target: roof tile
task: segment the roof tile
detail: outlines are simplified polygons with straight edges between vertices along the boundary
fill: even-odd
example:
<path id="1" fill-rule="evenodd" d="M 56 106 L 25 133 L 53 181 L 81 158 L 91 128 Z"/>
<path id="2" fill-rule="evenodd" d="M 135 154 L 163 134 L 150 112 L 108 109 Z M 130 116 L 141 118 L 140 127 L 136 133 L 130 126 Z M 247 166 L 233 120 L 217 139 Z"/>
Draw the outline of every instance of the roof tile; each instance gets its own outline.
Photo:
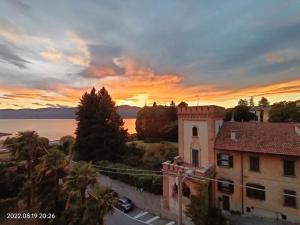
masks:
<path id="1" fill-rule="evenodd" d="M 215 147 L 216 149 L 225 150 L 242 151 L 249 152 L 262 153 L 275 154 L 296 156 L 300 156 L 300 137 L 295 131 L 295 126 L 299 126 L 299 124 L 293 123 L 269 123 L 247 122 L 225 122 L 222 127 L 220 131 L 216 140 Z M 236 131 L 236 140 L 231 140 L 231 131 Z"/>

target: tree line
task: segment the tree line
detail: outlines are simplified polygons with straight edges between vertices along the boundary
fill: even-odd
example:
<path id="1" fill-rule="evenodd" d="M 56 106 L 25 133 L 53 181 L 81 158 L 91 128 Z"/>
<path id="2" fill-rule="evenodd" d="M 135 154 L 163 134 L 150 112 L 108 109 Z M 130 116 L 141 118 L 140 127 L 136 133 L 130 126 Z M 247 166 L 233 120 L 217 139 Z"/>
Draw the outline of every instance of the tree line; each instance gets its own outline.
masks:
<path id="1" fill-rule="evenodd" d="M 245 121 L 245 122 L 253 120 L 257 120 L 259 118 L 251 111 L 260 109 L 263 110 L 267 110 L 269 114 L 269 122 L 300 122 L 300 108 L 296 103 L 295 101 L 283 101 L 271 104 L 267 98 L 263 97 L 259 100 L 257 105 L 255 105 L 254 98 L 252 97 L 249 99 L 240 99 L 235 107 L 226 109 L 225 121 L 229 121 L 233 119 L 238 122 Z"/>
<path id="2" fill-rule="evenodd" d="M 137 135 L 140 140 L 144 140 L 146 142 L 158 142 L 162 140 L 172 141 L 177 142 L 178 140 L 178 129 L 177 108 L 180 107 L 186 107 L 189 105 L 185 102 L 180 102 L 177 107 L 175 102 L 172 100 L 169 106 L 163 105 L 158 105 L 155 101 L 152 106 L 145 106 L 138 112 L 136 120 L 136 127 Z"/>

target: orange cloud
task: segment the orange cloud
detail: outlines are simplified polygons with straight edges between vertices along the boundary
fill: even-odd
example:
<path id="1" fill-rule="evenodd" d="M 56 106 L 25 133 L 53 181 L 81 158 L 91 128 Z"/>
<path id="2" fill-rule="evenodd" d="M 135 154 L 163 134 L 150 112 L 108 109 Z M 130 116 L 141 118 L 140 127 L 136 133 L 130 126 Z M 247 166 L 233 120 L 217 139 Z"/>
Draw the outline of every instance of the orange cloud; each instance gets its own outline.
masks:
<path id="1" fill-rule="evenodd" d="M 284 101 L 284 94 L 295 94 L 300 93 L 300 80 L 291 81 L 275 84 L 269 84 L 262 86 L 254 86 L 246 88 L 234 89 L 230 89 L 220 86 L 199 84 L 189 85 L 183 84 L 183 76 L 176 74 L 159 74 L 131 59 L 122 58 L 117 61 L 115 59 L 115 64 L 124 69 L 124 75 L 114 79 L 107 79 L 102 81 L 101 84 L 105 85 L 110 91 L 119 104 L 128 103 L 140 105 L 151 104 L 154 100 L 162 104 L 168 104 L 171 100 L 175 100 L 177 102 L 184 100 L 193 103 L 198 101 L 208 104 L 223 104 L 230 99 L 237 101 L 238 99 L 253 96 L 282 96 Z"/>
<path id="2" fill-rule="evenodd" d="M 86 73 L 88 77 L 100 78 L 109 76 L 113 76 L 117 75 L 116 71 L 114 69 L 110 67 L 100 66 L 91 66 L 85 71 L 85 75 Z"/>
<path id="3" fill-rule="evenodd" d="M 221 86 L 202 84 L 184 84 L 182 75 L 176 74 L 160 74 L 143 65 L 132 59 L 119 58 L 114 60 L 115 65 L 123 69 L 123 73 L 116 76 L 102 76 L 102 74 L 113 74 L 113 69 L 108 67 L 98 68 L 94 68 L 93 73 L 99 77 L 90 80 L 90 85 L 86 85 L 78 88 L 68 86 L 63 84 L 50 87 L 46 90 L 12 87 L 0 87 L 0 94 L 1 102 L 6 103 L 0 105 L 3 108 L 19 108 L 16 105 L 35 108 L 42 107 L 35 103 L 50 104 L 55 104 L 73 106 L 77 105 L 82 94 L 86 91 L 89 91 L 94 86 L 98 88 L 105 86 L 117 104 L 125 104 L 141 106 L 145 104 L 152 104 L 154 100 L 160 104 L 169 104 L 172 99 L 176 102 L 186 101 L 192 104 L 213 104 L 222 105 L 226 107 L 235 105 L 239 98 L 248 98 L 251 96 L 258 97 L 263 96 L 270 97 L 272 101 L 293 100 L 300 99 L 300 79 L 282 82 L 244 88 L 225 88 Z"/>

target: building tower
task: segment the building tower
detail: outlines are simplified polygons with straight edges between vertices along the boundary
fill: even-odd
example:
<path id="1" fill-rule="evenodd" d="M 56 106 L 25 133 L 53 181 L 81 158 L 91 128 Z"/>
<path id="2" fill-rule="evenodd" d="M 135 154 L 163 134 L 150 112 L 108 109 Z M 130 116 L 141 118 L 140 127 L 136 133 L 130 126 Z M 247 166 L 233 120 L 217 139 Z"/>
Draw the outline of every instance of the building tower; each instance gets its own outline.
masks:
<path id="1" fill-rule="evenodd" d="M 170 161 L 163 163 L 163 171 L 164 175 L 163 180 L 163 199 L 164 208 L 175 214 L 178 207 L 178 202 L 177 198 L 178 192 L 177 187 L 178 183 L 178 179 L 175 175 L 182 171 L 183 175 L 187 170 L 194 176 L 208 176 L 213 174 L 215 162 L 214 145 L 216 137 L 222 125 L 225 112 L 224 107 L 214 106 L 194 106 L 192 107 L 180 107 L 177 112 L 178 116 L 178 151 L 179 155 L 175 157 L 174 162 L 170 162 Z M 183 195 L 189 195 L 196 192 L 195 188 L 196 186 L 195 182 L 187 177 L 184 181 L 183 186 Z"/>

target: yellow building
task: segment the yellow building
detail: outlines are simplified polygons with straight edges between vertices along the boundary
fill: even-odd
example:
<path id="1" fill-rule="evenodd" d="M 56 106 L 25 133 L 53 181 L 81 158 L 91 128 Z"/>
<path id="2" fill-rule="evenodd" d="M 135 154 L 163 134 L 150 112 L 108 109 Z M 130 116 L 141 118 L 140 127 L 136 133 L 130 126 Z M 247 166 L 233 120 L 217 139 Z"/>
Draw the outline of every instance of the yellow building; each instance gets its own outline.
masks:
<path id="1" fill-rule="evenodd" d="M 223 122 L 225 109 L 217 106 L 198 106 L 198 107 L 178 108 L 179 155 L 171 162 L 163 162 L 163 192 L 164 208 L 174 214 L 178 214 L 178 173 L 183 174 L 182 194 L 187 197 L 195 192 L 196 182 L 194 178 L 209 179 L 214 176 L 210 184 L 210 205 L 219 208 L 224 212 L 245 215 L 253 215 L 296 222 L 300 222 L 300 124 L 289 123 L 230 122 Z M 188 198 L 183 197 L 183 210 L 189 202 Z M 184 222 L 188 224 L 188 219 L 184 217 Z"/>
<path id="2" fill-rule="evenodd" d="M 216 179 L 220 181 L 215 188 L 216 198 L 215 205 L 225 211 L 233 212 L 250 215 L 254 215 L 298 222 L 300 222 L 300 126 L 292 123 L 259 123 L 251 122 L 247 123 L 229 122 L 224 124 L 216 140 L 215 146 L 215 150 L 217 158 L 216 165 Z"/>

